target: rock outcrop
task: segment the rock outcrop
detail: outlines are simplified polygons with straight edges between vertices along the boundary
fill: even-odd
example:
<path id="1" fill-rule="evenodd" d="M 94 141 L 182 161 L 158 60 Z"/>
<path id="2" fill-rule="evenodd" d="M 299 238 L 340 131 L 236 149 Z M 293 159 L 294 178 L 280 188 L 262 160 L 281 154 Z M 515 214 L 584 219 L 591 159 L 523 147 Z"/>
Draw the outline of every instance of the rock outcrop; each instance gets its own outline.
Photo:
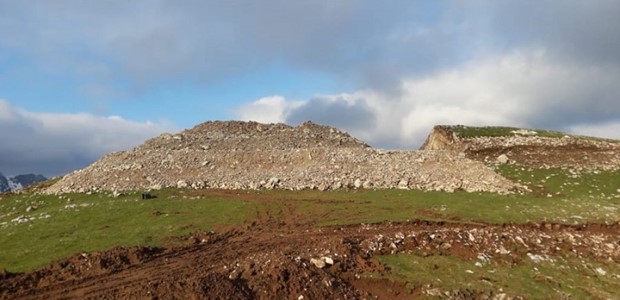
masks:
<path id="1" fill-rule="evenodd" d="M 620 169 L 620 141 L 608 140 L 597 138 L 569 135 L 556 132 L 537 131 L 522 129 L 507 130 L 507 128 L 495 127 L 505 132 L 501 134 L 492 131 L 494 127 L 488 127 L 493 134 L 487 136 L 462 133 L 485 132 L 484 127 L 475 127 L 438 125 L 433 128 L 421 150 L 444 150 L 456 153 L 463 153 L 466 157 L 483 162 L 489 165 L 509 163 L 531 167 L 548 167 L 593 170 L 615 170 Z"/>
<path id="2" fill-rule="evenodd" d="M 311 189 L 324 190 L 346 188 L 393 188 L 452 191 L 456 190 L 475 191 L 508 192 L 515 188 L 514 184 L 483 164 L 446 151 L 389 151 L 376 149 L 340 130 L 307 122 L 295 127 L 282 124 L 262 124 L 254 122 L 217 122 L 204 123 L 177 134 L 164 134 L 128 151 L 113 153 L 105 156 L 87 168 L 69 174 L 47 189 L 46 193 L 82 192 L 103 190 L 120 191 L 155 189 L 170 187 L 202 189 L 207 188 L 234 189 L 286 189 L 290 190 Z"/>

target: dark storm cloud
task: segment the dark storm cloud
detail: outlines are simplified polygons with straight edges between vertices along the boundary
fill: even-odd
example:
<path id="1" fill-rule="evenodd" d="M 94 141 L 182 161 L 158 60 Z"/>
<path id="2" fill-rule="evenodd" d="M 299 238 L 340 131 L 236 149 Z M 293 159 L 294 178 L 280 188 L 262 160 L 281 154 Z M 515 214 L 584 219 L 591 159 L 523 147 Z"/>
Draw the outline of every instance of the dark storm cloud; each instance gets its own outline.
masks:
<path id="1" fill-rule="evenodd" d="M 0 44 L 22 55 L 34 56 L 51 70 L 59 69 L 76 73 L 79 66 L 105 63 L 95 75 L 102 81 L 121 78 L 131 81 L 134 87 L 143 87 L 168 80 L 187 80 L 206 83 L 216 80 L 222 80 L 276 63 L 283 63 L 292 67 L 334 74 L 343 81 L 374 88 L 396 86 L 403 74 L 419 73 L 459 61 L 459 56 L 470 43 L 457 37 L 462 33 L 458 24 L 444 23 L 444 9 L 439 4 L 405 1 L 395 1 L 378 6 L 374 1 L 177 1 L 109 1 L 92 3 L 67 0 L 63 1 L 5 2 L 0 5 L 1 29 Z"/>
<path id="2" fill-rule="evenodd" d="M 618 64 L 620 60 L 620 19 L 616 16 L 620 8 L 620 2 L 611 0 L 583 1 L 394 1 L 378 4 L 374 1 L 287 1 L 281 0 L 259 1 L 113 1 L 91 2 L 72 0 L 55 1 L 8 1 L 0 4 L 0 44 L 22 55 L 31 55 L 52 69 L 68 69 L 73 72 L 82 65 L 99 65 L 94 76 L 105 82 L 117 78 L 129 79 L 133 87 L 143 88 L 168 80 L 186 80 L 204 83 L 230 78 L 276 63 L 283 63 L 294 68 L 305 69 L 332 74 L 344 82 L 352 82 L 359 87 L 389 90 L 397 89 L 404 76 L 422 76 L 482 56 L 527 47 L 544 48 L 559 59 L 573 62 Z"/>
<path id="3" fill-rule="evenodd" d="M 534 46 L 546 48 L 562 59 L 573 62 L 578 61 L 590 64 L 620 64 L 620 34 L 618 30 L 620 26 L 620 19 L 617 15 L 620 11 L 620 2 L 615 0 L 571 1 L 562 1 L 544 0 L 542 1 L 496 1 L 490 2 L 493 28 L 494 39 L 512 47 Z"/>

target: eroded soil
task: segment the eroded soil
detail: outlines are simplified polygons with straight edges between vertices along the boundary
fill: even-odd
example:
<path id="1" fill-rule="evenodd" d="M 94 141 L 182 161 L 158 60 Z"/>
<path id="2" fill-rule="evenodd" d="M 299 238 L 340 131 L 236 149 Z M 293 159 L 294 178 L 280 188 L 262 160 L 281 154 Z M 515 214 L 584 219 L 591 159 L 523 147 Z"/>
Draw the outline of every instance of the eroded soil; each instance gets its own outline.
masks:
<path id="1" fill-rule="evenodd" d="M 533 257 L 544 259 L 549 255 L 575 255 L 595 260 L 620 262 L 620 223 L 605 225 L 596 224 L 573 226 L 554 224 L 492 225 L 418 221 L 318 228 L 289 220 L 280 223 L 267 219 L 235 228 L 222 228 L 213 232 L 197 232 L 174 241 L 177 246 L 166 248 L 117 248 L 102 252 L 78 254 L 31 273 L 23 274 L 0 273 L 0 299 L 54 299 L 69 298 L 126 299 L 142 298 L 161 299 L 339 299 L 407 299 L 424 293 L 424 286 L 414 287 L 397 282 L 369 279 L 365 274 L 388 272 L 374 257 L 378 255 L 408 252 L 423 255 L 454 255 L 471 261 L 483 254 L 495 260 L 515 265 Z M 480 295 L 470 291 L 454 294 L 455 298 L 476 298 Z"/>

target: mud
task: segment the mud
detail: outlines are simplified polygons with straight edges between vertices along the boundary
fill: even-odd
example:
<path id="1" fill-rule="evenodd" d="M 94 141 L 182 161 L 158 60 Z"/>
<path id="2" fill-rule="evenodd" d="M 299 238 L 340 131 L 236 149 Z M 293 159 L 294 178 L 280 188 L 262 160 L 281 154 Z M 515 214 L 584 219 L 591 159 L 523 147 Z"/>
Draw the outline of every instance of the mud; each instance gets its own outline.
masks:
<path id="1" fill-rule="evenodd" d="M 404 283 L 368 279 L 364 274 L 389 272 L 375 257 L 382 254 L 413 253 L 420 255 L 455 255 L 471 261 L 482 253 L 492 259 L 518 265 L 532 253 L 541 256 L 570 254 L 603 261 L 612 260 L 620 263 L 620 223 L 572 226 L 548 223 L 515 225 L 468 224 L 424 221 L 412 221 L 403 223 L 368 224 L 321 228 L 293 223 L 257 222 L 238 228 L 221 229 L 215 232 L 199 232 L 175 239 L 178 246 L 165 248 L 117 248 L 102 252 L 80 253 L 34 272 L 18 274 L 0 272 L 0 299 L 64 299 L 68 298 L 105 299 L 315 299 L 408 299 L 422 294 L 423 287 Z M 462 290 L 454 298 L 477 298 L 477 291 Z M 312 263 L 321 260 L 328 262 L 322 269 Z"/>

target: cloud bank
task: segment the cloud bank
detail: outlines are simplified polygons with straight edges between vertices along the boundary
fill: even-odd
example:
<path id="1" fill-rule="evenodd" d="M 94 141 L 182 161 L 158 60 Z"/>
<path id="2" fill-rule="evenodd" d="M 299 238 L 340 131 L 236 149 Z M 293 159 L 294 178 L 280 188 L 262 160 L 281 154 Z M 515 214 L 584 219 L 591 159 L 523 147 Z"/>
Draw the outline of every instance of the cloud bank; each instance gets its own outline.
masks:
<path id="1" fill-rule="evenodd" d="M 175 130 L 171 124 L 147 122 L 142 123 L 126 120 L 116 116 L 104 117 L 87 114 L 58 114 L 38 113 L 26 111 L 13 107 L 5 101 L 0 99 L 0 160 L 1 172 L 7 175 L 14 175 L 26 173 L 42 173 L 47 176 L 54 176 L 63 174 L 78 168 L 86 166 L 105 154 L 110 152 L 128 149 L 141 143 L 147 139 L 166 131 Z"/>
<path id="2" fill-rule="evenodd" d="M 474 60 L 454 68 L 423 77 L 410 77 L 402 80 L 398 96 L 378 90 L 366 90 L 345 94 L 321 96 L 304 101 L 287 100 L 279 96 L 261 99 L 241 107 L 237 111 L 240 119 L 290 123 L 295 124 L 308 119 L 339 127 L 346 130 L 376 146 L 390 148 L 417 148 L 434 124 L 503 125 L 564 130 L 576 133 L 596 135 L 619 139 L 620 93 L 620 68 L 612 66 L 598 67 L 587 65 L 560 63 L 554 60 L 543 50 L 514 51 L 506 55 Z M 278 112 L 272 115 L 264 112 Z"/>

